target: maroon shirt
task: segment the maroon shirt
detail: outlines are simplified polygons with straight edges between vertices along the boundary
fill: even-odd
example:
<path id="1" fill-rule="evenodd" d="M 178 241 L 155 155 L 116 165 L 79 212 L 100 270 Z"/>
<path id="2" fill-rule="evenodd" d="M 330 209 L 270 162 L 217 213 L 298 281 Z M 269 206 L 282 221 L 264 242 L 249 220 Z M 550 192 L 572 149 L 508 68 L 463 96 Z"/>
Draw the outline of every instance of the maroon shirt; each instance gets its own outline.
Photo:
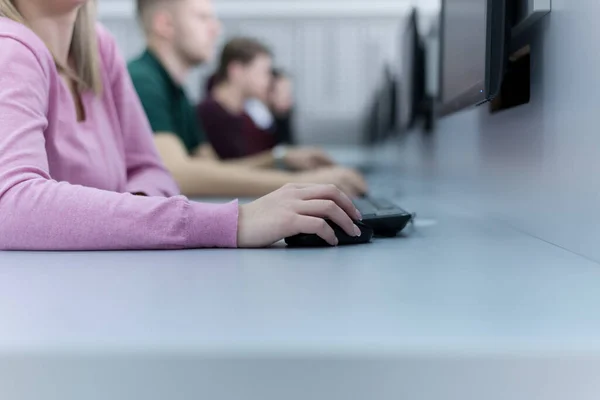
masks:
<path id="1" fill-rule="evenodd" d="M 209 96 L 198 107 L 198 115 L 207 137 L 216 152 L 221 159 L 231 159 L 240 158 L 257 154 L 262 152 L 271 150 L 276 144 L 276 138 L 271 132 L 262 130 L 256 126 L 250 117 L 244 113 L 236 115 L 231 113 L 224 108 L 213 98 Z"/>

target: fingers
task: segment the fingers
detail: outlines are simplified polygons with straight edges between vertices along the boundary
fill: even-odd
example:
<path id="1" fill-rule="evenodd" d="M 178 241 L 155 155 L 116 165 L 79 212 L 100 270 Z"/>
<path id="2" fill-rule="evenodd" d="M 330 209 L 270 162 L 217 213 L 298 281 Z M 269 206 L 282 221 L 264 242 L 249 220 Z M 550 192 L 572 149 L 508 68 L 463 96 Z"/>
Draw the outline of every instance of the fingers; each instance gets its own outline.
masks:
<path id="1" fill-rule="evenodd" d="M 304 183 L 287 183 L 280 189 L 302 189 L 307 187 L 314 186 L 314 184 Z"/>
<path id="2" fill-rule="evenodd" d="M 303 200 L 330 200 L 334 202 L 353 219 L 362 219 L 359 212 L 356 209 L 349 197 L 334 185 L 312 185 L 299 190 L 300 198 Z"/>
<path id="3" fill-rule="evenodd" d="M 304 216 L 325 218 L 330 220 L 343 229 L 349 236 L 353 237 L 360 236 L 361 232 L 359 228 L 356 227 L 351 217 L 332 200 L 311 200 L 300 202 L 296 209 L 297 213 Z"/>
<path id="4" fill-rule="evenodd" d="M 339 185 L 340 190 L 344 193 L 349 197 L 352 198 L 356 198 L 360 196 L 361 192 L 352 185 L 350 184 L 343 183 Z"/>
<path id="5" fill-rule="evenodd" d="M 297 225 L 299 233 L 312 234 L 316 234 L 332 246 L 336 246 L 340 243 L 333 230 L 325 220 L 321 218 L 306 216 L 299 216 L 297 221 Z"/>
<path id="6" fill-rule="evenodd" d="M 305 183 L 307 184 L 299 183 L 288 183 L 280 189 L 285 190 L 294 190 L 292 191 L 309 188 L 313 188 L 319 186 L 326 186 L 328 185 L 321 185 L 313 183 Z M 350 197 L 355 197 L 359 195 L 363 193 L 358 193 L 356 189 L 351 185 L 342 185 L 344 184 L 336 185 L 330 184 L 329 186 L 334 186 L 339 189 L 343 193 Z M 302 197 L 304 200 L 304 195 Z"/>
<path id="7" fill-rule="evenodd" d="M 335 163 L 326 153 L 320 152 L 315 155 L 314 159 L 317 166 L 331 166 L 335 165 Z"/>
<path id="8" fill-rule="evenodd" d="M 365 180 L 361 175 L 354 171 L 349 170 L 347 174 L 343 179 L 343 184 L 347 185 L 352 187 L 354 191 L 357 195 L 361 195 L 368 192 L 368 186 Z"/>
<path id="9" fill-rule="evenodd" d="M 318 169 L 324 166 L 319 159 L 313 157 L 309 160 L 307 162 L 304 169 L 306 171 L 313 171 Z"/>

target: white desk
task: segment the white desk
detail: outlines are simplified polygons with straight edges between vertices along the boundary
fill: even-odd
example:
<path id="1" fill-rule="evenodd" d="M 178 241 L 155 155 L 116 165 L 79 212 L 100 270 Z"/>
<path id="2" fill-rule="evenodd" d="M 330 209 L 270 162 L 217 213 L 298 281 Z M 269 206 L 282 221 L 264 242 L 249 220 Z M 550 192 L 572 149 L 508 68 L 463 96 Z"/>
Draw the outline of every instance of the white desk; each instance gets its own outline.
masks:
<path id="1" fill-rule="evenodd" d="M 513 400 L 598 399 L 600 391 L 600 265 L 496 223 L 479 214 L 445 204 L 444 200 L 415 189 L 413 195 L 400 198 L 402 206 L 419 213 L 421 226 L 405 237 L 376 240 L 369 245 L 333 249 L 290 250 L 280 246 L 264 250 L 207 250 L 167 252 L 52 253 L 0 253 L 0 398 L 5 399 L 279 399 L 408 399 Z"/>

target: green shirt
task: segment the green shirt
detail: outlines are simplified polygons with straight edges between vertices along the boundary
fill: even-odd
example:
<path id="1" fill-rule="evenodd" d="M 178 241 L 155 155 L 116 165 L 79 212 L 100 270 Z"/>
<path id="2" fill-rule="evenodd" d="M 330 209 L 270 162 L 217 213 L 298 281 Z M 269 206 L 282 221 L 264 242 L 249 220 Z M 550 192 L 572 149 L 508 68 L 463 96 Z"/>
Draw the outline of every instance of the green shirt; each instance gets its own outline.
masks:
<path id="1" fill-rule="evenodd" d="M 129 63 L 128 68 L 135 88 L 154 132 L 166 132 L 175 134 L 180 138 L 190 154 L 198 147 L 205 142 L 205 135 L 198 121 L 195 108 L 191 103 L 182 87 L 174 81 L 159 61 L 150 51 L 146 50 L 143 54 Z"/>

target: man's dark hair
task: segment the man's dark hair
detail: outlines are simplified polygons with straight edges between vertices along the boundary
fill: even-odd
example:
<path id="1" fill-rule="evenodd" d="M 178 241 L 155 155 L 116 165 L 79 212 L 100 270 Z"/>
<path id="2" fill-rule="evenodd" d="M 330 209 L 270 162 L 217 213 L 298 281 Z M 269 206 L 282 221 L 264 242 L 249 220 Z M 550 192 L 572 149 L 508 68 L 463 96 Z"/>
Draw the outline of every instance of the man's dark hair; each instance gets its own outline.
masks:
<path id="1" fill-rule="evenodd" d="M 136 7 L 138 16 L 141 17 L 148 8 L 155 5 L 155 3 L 159 0 L 137 0 L 136 3 Z"/>
<path id="2" fill-rule="evenodd" d="M 251 63 L 260 55 L 264 55 L 272 57 L 272 52 L 268 47 L 259 41 L 251 38 L 239 37 L 230 40 L 225 46 L 222 51 L 220 59 L 220 64 L 216 74 L 216 81 L 221 82 L 228 79 L 228 70 L 230 65 L 235 62 L 243 65 L 247 65 Z"/>

